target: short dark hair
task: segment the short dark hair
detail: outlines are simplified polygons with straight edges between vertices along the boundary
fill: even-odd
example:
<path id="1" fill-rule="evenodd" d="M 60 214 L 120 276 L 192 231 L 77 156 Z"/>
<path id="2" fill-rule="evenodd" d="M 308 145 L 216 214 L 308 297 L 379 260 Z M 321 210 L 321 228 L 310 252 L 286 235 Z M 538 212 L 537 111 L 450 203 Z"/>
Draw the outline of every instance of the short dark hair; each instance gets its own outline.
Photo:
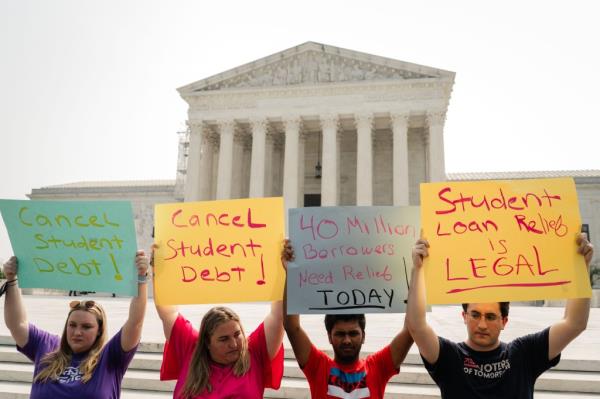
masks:
<path id="1" fill-rule="evenodd" d="M 510 302 L 498 302 L 500 307 L 501 315 L 503 318 L 508 316 L 509 312 L 510 304 Z M 464 311 L 466 312 L 468 307 L 469 303 L 463 303 L 462 306 Z"/>
<path id="2" fill-rule="evenodd" d="M 339 321 L 349 322 L 350 321 L 357 321 L 363 333 L 364 333 L 366 324 L 365 314 L 327 314 L 324 319 L 325 325 L 328 335 L 330 335 L 333 328 L 335 324 Z"/>

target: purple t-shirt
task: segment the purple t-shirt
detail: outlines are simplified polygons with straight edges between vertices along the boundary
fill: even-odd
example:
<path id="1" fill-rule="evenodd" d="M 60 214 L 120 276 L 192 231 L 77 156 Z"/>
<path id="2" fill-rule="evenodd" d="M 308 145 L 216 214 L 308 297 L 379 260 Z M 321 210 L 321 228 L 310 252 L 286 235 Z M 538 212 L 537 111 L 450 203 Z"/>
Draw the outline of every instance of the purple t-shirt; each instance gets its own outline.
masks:
<path id="1" fill-rule="evenodd" d="M 81 382 L 82 375 L 78 368 L 81 361 L 86 357 L 87 353 L 81 354 L 74 354 L 70 365 L 59 377 L 57 381 L 43 383 L 33 382 L 29 399 L 116 399 L 120 397 L 121 383 L 126 370 L 136 351 L 137 347 L 128 352 L 124 352 L 121 347 L 121 329 L 103 348 L 97 365 L 90 380 L 85 384 Z M 17 350 L 25 355 L 34 362 L 34 376 L 38 374 L 41 369 L 40 362 L 46 354 L 58 348 L 60 344 L 60 337 L 39 329 L 33 325 L 29 323 L 29 334 L 27 344 L 22 348 L 17 345 Z"/>

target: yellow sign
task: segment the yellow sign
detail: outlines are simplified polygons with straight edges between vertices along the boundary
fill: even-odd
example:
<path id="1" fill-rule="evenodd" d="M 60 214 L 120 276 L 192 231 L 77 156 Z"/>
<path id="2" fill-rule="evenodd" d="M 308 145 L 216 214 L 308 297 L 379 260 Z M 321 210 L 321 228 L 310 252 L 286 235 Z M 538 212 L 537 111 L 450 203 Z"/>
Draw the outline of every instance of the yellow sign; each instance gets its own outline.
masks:
<path id="1" fill-rule="evenodd" d="M 285 276 L 280 259 L 284 235 L 283 198 L 252 199 L 186 203 L 160 204 L 155 206 L 155 243 L 158 247 L 155 251 L 155 302 L 160 305 L 177 304 L 268 301 L 282 298 Z"/>
<path id="2" fill-rule="evenodd" d="M 591 297 L 591 289 L 584 259 L 577 251 L 576 239 L 581 227 L 581 223 L 574 180 L 562 179 L 430 183 L 421 185 L 421 214 L 423 235 L 430 243 L 429 255 L 424 264 L 427 289 L 428 304 L 507 301 Z"/>

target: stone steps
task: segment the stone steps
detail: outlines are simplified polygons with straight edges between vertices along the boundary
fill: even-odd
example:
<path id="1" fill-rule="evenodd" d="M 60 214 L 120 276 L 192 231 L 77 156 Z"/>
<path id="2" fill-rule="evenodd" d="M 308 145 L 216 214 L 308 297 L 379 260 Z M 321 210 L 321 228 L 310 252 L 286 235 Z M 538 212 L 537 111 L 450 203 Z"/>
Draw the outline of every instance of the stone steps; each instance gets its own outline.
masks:
<path id="1" fill-rule="evenodd" d="M 30 383 L 18 382 L 0 382 L 0 399 L 29 399 Z M 126 389 L 122 389 L 121 399 L 143 399 L 147 398 L 166 399 L 172 398 L 172 392 L 157 392 L 136 390 Z"/>
<path id="2" fill-rule="evenodd" d="M 579 361 L 566 359 L 560 362 L 558 367 L 543 374 L 536 383 L 536 398 L 549 399 L 561 398 L 568 399 L 600 399 L 600 358 L 596 361 Z M 123 380 L 123 399 L 154 398 L 171 398 L 175 381 L 159 381 L 159 372 L 162 355 L 162 343 L 142 343 Z M 9 398 L 27 398 L 32 377 L 33 366 L 28 359 L 16 351 L 10 337 L 0 337 L 0 399 Z M 400 374 L 392 378 L 386 390 L 386 398 L 418 399 L 439 398 L 439 391 L 422 365 L 420 357 L 414 353 L 410 353 L 401 368 Z M 297 399 L 310 397 L 308 385 L 291 352 L 288 348 L 284 365 L 284 379 L 279 390 L 266 390 L 265 398 L 292 398 Z"/>
<path id="3" fill-rule="evenodd" d="M 439 389 L 434 385 L 407 384 L 389 383 L 386 388 L 385 399 L 440 399 Z M 306 399 L 310 398 L 308 383 L 304 380 L 293 378 L 284 377 L 281 388 L 277 391 L 269 390 L 265 391 L 265 398 L 283 398 Z M 555 392 L 535 391 L 535 399 L 600 399 L 600 394 L 588 393 Z"/>

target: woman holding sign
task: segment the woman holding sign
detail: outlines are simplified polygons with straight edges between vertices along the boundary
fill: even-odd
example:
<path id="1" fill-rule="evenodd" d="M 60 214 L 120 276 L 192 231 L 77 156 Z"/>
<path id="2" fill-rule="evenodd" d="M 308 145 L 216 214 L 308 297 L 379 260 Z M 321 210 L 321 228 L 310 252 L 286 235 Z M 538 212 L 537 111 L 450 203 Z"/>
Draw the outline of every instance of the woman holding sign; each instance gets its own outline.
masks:
<path id="1" fill-rule="evenodd" d="M 173 396 L 178 399 L 233 398 L 263 398 L 265 388 L 279 388 L 283 374 L 283 314 L 282 301 L 276 301 L 272 303 L 270 312 L 263 321 L 250 335 L 246 336 L 238 315 L 232 310 L 226 307 L 214 307 L 207 312 L 202 319 L 199 330 L 195 329 L 190 322 L 181 315 L 175 306 L 155 305 L 162 323 L 166 340 L 160 376 L 162 380 L 178 379 Z"/>
<path id="2" fill-rule="evenodd" d="M 91 399 L 119 398 L 122 378 L 136 351 L 141 335 L 147 299 L 147 289 L 146 280 L 148 265 L 148 260 L 143 251 L 138 251 L 135 260 L 135 266 L 138 272 L 138 296 L 132 298 L 129 310 L 129 317 L 121 329 L 105 344 L 107 337 L 107 319 L 103 308 L 93 300 L 73 301 L 69 304 L 69 311 L 61 337 L 49 333 L 28 322 L 17 279 L 17 259 L 13 256 L 4 264 L 3 269 L 6 278 L 5 293 L 4 318 L 19 351 L 35 363 L 33 381 L 30 398 Z"/>

